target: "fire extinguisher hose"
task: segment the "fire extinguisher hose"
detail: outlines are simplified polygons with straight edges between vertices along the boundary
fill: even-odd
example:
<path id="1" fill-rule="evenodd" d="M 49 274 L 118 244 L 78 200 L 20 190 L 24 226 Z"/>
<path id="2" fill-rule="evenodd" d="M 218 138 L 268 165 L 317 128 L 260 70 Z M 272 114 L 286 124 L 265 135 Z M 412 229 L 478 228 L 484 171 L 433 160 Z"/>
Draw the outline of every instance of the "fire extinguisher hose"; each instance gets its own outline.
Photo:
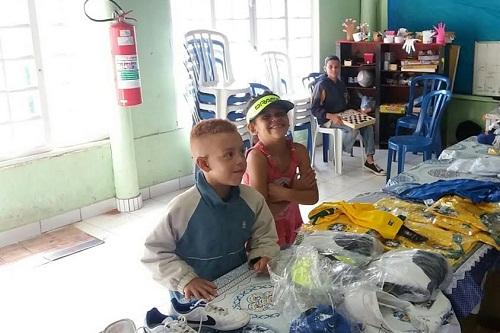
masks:
<path id="1" fill-rule="evenodd" d="M 83 7 L 85 16 L 91 20 L 95 22 L 104 22 L 115 21 L 121 19 L 125 19 L 137 21 L 135 18 L 125 16 L 132 12 L 131 10 L 129 11 L 124 11 L 118 3 L 113 0 L 107 0 L 110 2 L 119 10 L 113 10 L 113 17 L 109 18 L 101 19 L 97 19 L 90 16 L 87 12 L 86 6 L 87 4 L 90 0 L 85 0 Z"/>

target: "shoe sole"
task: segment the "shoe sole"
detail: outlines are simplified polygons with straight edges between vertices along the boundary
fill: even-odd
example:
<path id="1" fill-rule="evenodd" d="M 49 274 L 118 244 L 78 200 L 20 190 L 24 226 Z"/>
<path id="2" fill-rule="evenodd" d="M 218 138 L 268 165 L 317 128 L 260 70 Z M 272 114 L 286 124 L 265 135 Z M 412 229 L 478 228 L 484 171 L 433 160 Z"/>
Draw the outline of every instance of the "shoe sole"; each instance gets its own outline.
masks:
<path id="1" fill-rule="evenodd" d="M 378 172 L 368 167 L 364 166 L 363 167 L 364 169 L 369 171 L 376 175 L 383 176 L 387 175 L 386 174 L 386 172 L 384 171 Z"/>

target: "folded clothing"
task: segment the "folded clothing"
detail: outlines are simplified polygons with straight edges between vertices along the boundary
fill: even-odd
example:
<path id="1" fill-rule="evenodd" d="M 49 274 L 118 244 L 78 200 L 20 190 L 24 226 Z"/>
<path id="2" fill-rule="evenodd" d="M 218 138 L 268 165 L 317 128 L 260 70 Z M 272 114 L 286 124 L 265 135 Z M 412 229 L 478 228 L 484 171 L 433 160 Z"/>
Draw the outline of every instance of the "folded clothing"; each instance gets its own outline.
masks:
<path id="1" fill-rule="evenodd" d="M 331 306 L 329 305 L 318 305 L 317 307 L 309 309 L 303 313 L 290 324 L 290 333 L 351 333 L 350 323 Z"/>

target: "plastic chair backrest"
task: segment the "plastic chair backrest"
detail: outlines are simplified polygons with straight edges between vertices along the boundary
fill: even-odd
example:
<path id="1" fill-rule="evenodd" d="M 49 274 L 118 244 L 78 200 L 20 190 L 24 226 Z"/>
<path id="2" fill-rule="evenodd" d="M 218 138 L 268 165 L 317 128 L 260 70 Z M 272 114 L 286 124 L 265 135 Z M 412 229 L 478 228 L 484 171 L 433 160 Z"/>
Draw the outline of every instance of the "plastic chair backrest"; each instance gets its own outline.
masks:
<path id="1" fill-rule="evenodd" d="M 293 85 L 289 57 L 284 53 L 276 51 L 268 51 L 261 54 L 262 59 L 264 63 L 266 79 L 266 84 L 270 87 L 272 91 L 281 96 L 293 93 Z"/>
<path id="2" fill-rule="evenodd" d="M 449 90 L 450 83 L 449 78 L 442 75 L 434 74 L 428 74 L 415 77 L 410 80 L 410 85 L 408 105 L 406 109 L 406 115 L 413 115 L 413 108 L 418 101 L 423 98 L 423 96 L 432 91 L 443 90 Z"/>
<path id="3" fill-rule="evenodd" d="M 439 90 L 435 91 L 432 91 L 423 96 L 422 104 L 418 119 L 417 126 L 413 135 L 424 136 L 431 138 L 435 138 L 440 128 L 440 121 L 444 111 L 451 98 L 452 93 L 448 90 Z"/>
<path id="4" fill-rule="evenodd" d="M 295 101 L 295 105 L 293 109 L 289 111 L 288 115 L 290 124 L 290 128 L 293 129 L 298 125 L 311 122 L 312 116 L 310 110 L 310 104 L 308 99 L 302 99 L 304 100 Z"/>
<path id="5" fill-rule="evenodd" d="M 189 60 L 198 68 L 199 83 L 206 85 L 216 85 L 220 84 L 224 86 L 231 85 L 234 81 L 231 64 L 228 38 L 223 34 L 219 32 L 210 30 L 193 30 L 185 33 L 185 47 L 189 56 Z"/>
<path id="6" fill-rule="evenodd" d="M 305 89 L 312 94 L 314 89 L 315 84 L 316 84 L 323 75 L 325 75 L 324 73 L 318 72 L 313 72 L 309 74 L 306 77 L 302 78 L 302 83 Z"/>

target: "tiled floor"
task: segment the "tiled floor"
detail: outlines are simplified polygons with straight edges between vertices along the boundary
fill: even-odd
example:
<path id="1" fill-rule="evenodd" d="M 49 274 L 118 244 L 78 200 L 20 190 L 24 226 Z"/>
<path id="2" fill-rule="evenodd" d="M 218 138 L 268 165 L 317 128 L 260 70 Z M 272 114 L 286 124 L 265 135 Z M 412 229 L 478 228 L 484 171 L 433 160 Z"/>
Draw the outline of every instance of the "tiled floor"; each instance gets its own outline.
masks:
<path id="1" fill-rule="evenodd" d="M 99 332 L 109 323 L 121 318 L 130 318 L 141 326 L 146 311 L 154 306 L 165 306 L 168 301 L 168 292 L 151 280 L 150 274 L 142 266 L 139 260 L 142 254 L 145 237 L 158 221 L 167 203 L 182 190 L 145 201 L 142 209 L 132 213 L 106 214 L 91 218 L 75 224 L 79 229 L 106 241 L 104 244 L 47 264 L 39 265 L 28 258 L 16 264 L 0 266 L 0 332 L 53 332 L 92 333 Z M 347 200 L 361 193 L 379 190 L 385 184 L 385 177 L 375 175 L 362 169 L 359 157 L 350 157 L 344 154 L 344 173 L 340 176 L 334 175 L 332 165 L 323 163 L 318 152 L 316 167 L 321 201 Z M 378 151 L 375 158 L 384 169 L 386 161 L 386 151 Z M 421 161 L 421 157 L 408 154 L 407 164 L 414 165 Z M 312 206 L 302 206 L 301 211 L 305 217 Z M 356 148 L 355 155 L 360 156 Z"/>

